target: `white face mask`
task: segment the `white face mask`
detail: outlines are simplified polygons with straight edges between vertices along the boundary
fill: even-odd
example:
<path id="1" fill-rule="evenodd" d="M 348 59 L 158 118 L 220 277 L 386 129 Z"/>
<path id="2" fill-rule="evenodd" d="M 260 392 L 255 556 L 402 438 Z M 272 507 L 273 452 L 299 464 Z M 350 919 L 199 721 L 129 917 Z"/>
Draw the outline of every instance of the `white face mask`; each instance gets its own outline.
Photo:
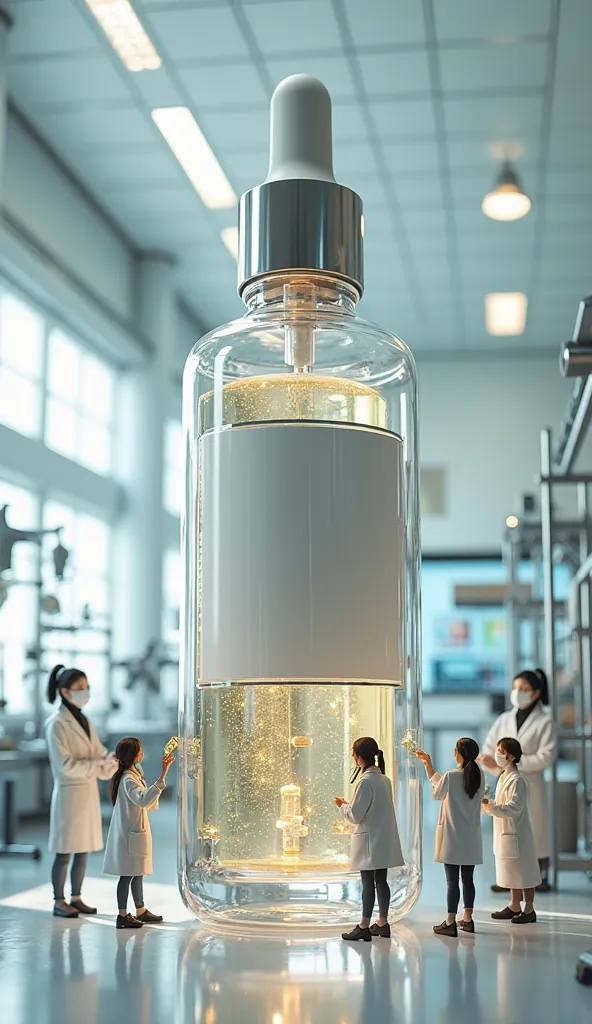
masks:
<path id="1" fill-rule="evenodd" d="M 82 690 L 70 691 L 69 698 L 70 703 L 76 708 L 81 709 L 87 705 L 90 699 L 90 694 L 88 689 Z"/>
<path id="2" fill-rule="evenodd" d="M 525 709 L 532 704 L 534 695 L 533 695 L 532 691 L 525 691 L 516 689 L 512 689 L 510 699 L 513 706 L 518 709 Z"/>
<path id="3" fill-rule="evenodd" d="M 495 756 L 495 760 L 497 764 L 501 768 L 505 768 L 508 763 L 508 759 L 506 754 L 496 749 Z"/>

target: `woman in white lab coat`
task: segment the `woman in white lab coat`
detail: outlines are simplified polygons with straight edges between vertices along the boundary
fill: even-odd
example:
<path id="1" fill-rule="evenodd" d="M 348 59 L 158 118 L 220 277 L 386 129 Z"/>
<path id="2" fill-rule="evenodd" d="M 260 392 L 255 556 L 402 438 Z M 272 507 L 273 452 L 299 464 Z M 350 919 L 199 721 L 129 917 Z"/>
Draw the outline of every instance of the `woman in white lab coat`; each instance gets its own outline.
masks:
<path id="1" fill-rule="evenodd" d="M 421 750 L 416 750 L 416 756 L 424 763 L 434 798 L 442 802 L 436 832 L 434 861 L 444 864 L 447 882 L 447 918 L 442 924 L 433 926 L 436 934 L 457 938 L 458 930 L 456 916 L 460 900 L 459 873 L 462 879 L 464 903 L 464 913 L 459 925 L 462 931 L 474 933 L 473 911 L 475 899 L 474 868 L 483 862 L 481 815 L 481 801 L 485 792 L 485 783 L 483 773 L 477 763 L 479 748 L 475 740 L 466 736 L 457 741 L 453 756 L 459 768 L 441 775 L 435 771 L 429 754 Z"/>
<path id="2" fill-rule="evenodd" d="M 390 926 L 387 920 L 391 894 L 387 879 L 388 868 L 403 866 L 404 862 L 396 818 L 391 781 L 386 777 L 384 757 L 375 739 L 371 737 L 361 737 L 354 742 L 352 754 L 361 777 L 352 803 L 336 796 L 335 802 L 340 810 L 341 816 L 356 826 L 351 838 L 350 860 L 352 869 L 360 871 L 362 882 L 362 917 L 360 925 L 356 925 L 351 932 L 343 934 L 341 938 L 352 941 L 371 941 L 372 936 L 390 937 Z M 377 922 L 370 928 L 370 923 L 375 902 L 375 890 L 378 897 L 379 915 Z"/>
<path id="3" fill-rule="evenodd" d="M 57 665 L 50 675 L 47 694 L 49 703 L 54 704 L 59 694 L 61 698 L 60 708 L 46 722 L 46 735 L 50 765 L 54 780 L 50 815 L 49 851 L 55 854 L 52 872 L 54 896 L 54 917 L 74 918 L 82 914 L 96 914 L 96 909 L 85 904 L 80 895 L 86 869 L 88 853 L 102 849 L 103 841 L 98 779 L 109 780 L 117 768 L 112 754 L 108 755 L 89 720 L 82 710 L 90 698 L 88 679 L 82 670 Z M 72 856 L 71 888 L 72 894 L 69 904 L 65 899 L 64 890 L 69 863 Z"/>
<path id="4" fill-rule="evenodd" d="M 103 872 L 107 874 L 121 876 L 117 888 L 118 912 L 116 923 L 118 929 L 140 928 L 144 924 L 160 923 L 164 918 L 153 914 L 144 906 L 143 891 L 143 876 L 152 873 L 152 840 L 148 811 L 158 808 L 160 797 L 166 786 L 166 776 L 175 759 L 171 756 L 163 755 L 160 778 L 150 787 L 146 785 L 141 767 L 143 752 L 140 740 L 134 737 L 126 737 L 117 744 L 115 755 L 118 766 L 110 785 L 110 794 L 114 808 L 106 846 Z M 130 886 L 136 909 L 135 916 L 130 915 L 127 910 Z"/>
<path id="5" fill-rule="evenodd" d="M 515 677 L 511 694 L 513 710 L 501 714 L 491 728 L 485 742 L 481 764 L 494 775 L 500 774 L 494 758 L 496 747 L 500 739 L 507 736 L 518 739 L 522 748 L 521 771 L 528 784 L 529 809 L 538 861 L 542 878 L 538 891 L 549 891 L 548 875 L 551 831 L 545 771 L 556 759 L 556 736 L 551 714 L 545 708 L 549 703 L 548 680 L 542 669 L 536 671 L 524 670 Z M 493 891 L 503 891 L 498 884 L 492 886 Z"/>
<path id="6" fill-rule="evenodd" d="M 521 743 L 513 737 L 504 737 L 498 743 L 495 754 L 496 765 L 501 769 L 493 801 L 484 797 L 482 803 L 483 810 L 494 818 L 494 850 L 497 883 L 502 890 L 511 889 L 510 903 L 504 910 L 492 913 L 493 920 L 508 920 L 516 924 L 536 923 L 536 914 L 534 910 L 535 887 L 540 883 L 541 878 L 528 808 L 527 785 L 519 769 L 522 756 Z M 524 898 L 524 910 L 521 904 Z"/>

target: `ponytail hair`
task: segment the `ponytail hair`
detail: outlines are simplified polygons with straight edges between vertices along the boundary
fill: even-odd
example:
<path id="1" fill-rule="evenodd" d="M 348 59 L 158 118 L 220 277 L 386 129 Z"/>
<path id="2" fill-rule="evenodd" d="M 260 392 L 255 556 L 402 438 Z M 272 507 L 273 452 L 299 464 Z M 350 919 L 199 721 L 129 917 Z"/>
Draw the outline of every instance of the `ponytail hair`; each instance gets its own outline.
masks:
<path id="1" fill-rule="evenodd" d="M 539 702 L 547 707 L 550 703 L 549 696 L 549 689 L 547 676 L 543 669 L 539 668 L 533 670 L 525 670 L 521 671 L 514 677 L 514 683 L 519 679 L 523 679 L 531 686 L 533 690 L 540 692 Z"/>
<path id="2" fill-rule="evenodd" d="M 54 704 L 61 689 L 69 689 L 71 684 L 81 679 L 85 679 L 86 675 L 83 671 L 76 668 L 71 668 L 67 669 L 62 665 L 56 665 L 53 669 L 49 677 L 47 692 L 47 699 L 50 704 Z"/>
<path id="3" fill-rule="evenodd" d="M 473 799 L 480 789 L 482 782 L 482 775 L 481 770 L 476 762 L 479 752 L 479 747 L 475 740 L 469 737 L 462 737 L 457 742 L 456 749 L 459 755 L 463 760 L 462 768 L 464 776 L 464 785 L 465 791 L 469 799 Z"/>
<path id="4" fill-rule="evenodd" d="M 375 739 L 371 737 L 361 737 L 356 740 L 353 745 L 353 749 L 356 755 L 366 762 L 366 766 L 372 766 L 376 763 L 383 775 L 385 774 L 385 763 L 383 751 L 379 749 L 378 745 Z"/>
<path id="5" fill-rule="evenodd" d="M 109 784 L 109 794 L 112 804 L 115 805 L 122 777 L 127 770 L 131 769 L 141 749 L 141 744 L 140 740 L 134 737 L 127 737 L 120 740 L 117 745 L 115 751 L 115 758 L 118 763 L 118 767 Z"/>

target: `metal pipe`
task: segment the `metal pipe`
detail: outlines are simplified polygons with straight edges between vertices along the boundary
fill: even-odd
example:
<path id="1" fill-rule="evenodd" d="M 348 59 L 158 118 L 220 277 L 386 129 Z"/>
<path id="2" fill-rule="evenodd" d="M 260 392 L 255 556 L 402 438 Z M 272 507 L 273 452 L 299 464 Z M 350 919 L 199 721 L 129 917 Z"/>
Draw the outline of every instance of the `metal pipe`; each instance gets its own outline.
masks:
<path id="1" fill-rule="evenodd" d="M 560 352 L 560 372 L 563 377 L 582 377 L 586 376 L 592 372 L 592 346 L 579 344 L 573 341 L 562 344 Z"/>
<path id="2" fill-rule="evenodd" d="M 577 571 L 572 582 L 576 585 L 578 585 L 582 583 L 592 575 L 592 551 L 582 563 L 580 567 Z"/>
<path id="3" fill-rule="evenodd" d="M 583 784 L 584 793 L 587 792 L 590 778 L 589 748 L 584 731 L 587 725 L 586 696 L 592 684 L 592 649 L 590 639 L 591 613 L 590 576 L 586 575 L 577 585 L 577 599 L 575 607 L 578 621 L 572 624 L 572 628 L 581 628 L 577 639 L 579 651 L 579 685 L 574 696 L 576 718 L 575 727 L 581 734 L 578 755 L 580 779 Z M 581 565 L 585 564 L 590 555 L 590 533 L 588 519 L 588 487 L 584 484 L 579 484 L 577 492 L 578 510 L 584 517 L 586 524 L 581 530 L 580 549 Z M 578 799 L 579 835 L 584 837 L 588 846 L 588 817 L 586 801 Z"/>
<path id="4" fill-rule="evenodd" d="M 592 474 L 575 474 L 571 475 L 569 473 L 565 475 L 557 474 L 552 474 L 546 478 L 550 483 L 558 485 L 567 484 L 592 484 Z"/>
<path id="5" fill-rule="evenodd" d="M 540 453 L 541 461 L 540 503 L 541 513 L 544 619 L 545 637 L 545 660 L 548 679 L 552 719 L 556 732 L 558 729 L 558 712 L 555 673 L 556 669 L 555 646 L 554 572 L 553 561 L 553 523 L 552 484 L 548 481 L 551 471 L 551 431 L 545 428 L 541 433 Z M 556 819 L 557 801 L 557 760 L 555 758 L 552 767 L 551 802 L 551 851 L 550 864 L 554 885 L 558 887 L 558 823 Z"/>
<path id="6" fill-rule="evenodd" d="M 518 581 L 517 576 L 517 561 L 516 544 L 512 538 L 508 538 L 503 546 L 503 554 L 508 576 L 508 591 L 510 598 L 507 602 L 509 618 L 508 671 L 510 680 L 514 679 L 518 670 L 517 664 L 518 660 L 519 639 L 520 627 L 516 613 L 515 600 L 516 586 Z"/>
<path id="7" fill-rule="evenodd" d="M 586 380 L 571 424 L 568 431 L 561 455 L 555 467 L 560 475 L 568 474 L 578 454 L 585 437 L 592 413 L 592 376 L 589 376 Z M 547 474 L 551 473 L 550 466 Z"/>

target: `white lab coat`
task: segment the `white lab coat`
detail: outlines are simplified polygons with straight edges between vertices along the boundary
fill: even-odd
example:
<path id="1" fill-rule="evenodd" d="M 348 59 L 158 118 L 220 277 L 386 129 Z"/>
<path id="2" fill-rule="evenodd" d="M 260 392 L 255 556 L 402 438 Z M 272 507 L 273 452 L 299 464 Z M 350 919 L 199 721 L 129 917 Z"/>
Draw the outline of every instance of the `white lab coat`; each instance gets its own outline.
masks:
<path id="1" fill-rule="evenodd" d="M 494 798 L 483 808 L 494 818 L 494 853 L 496 865 L 496 883 L 504 888 L 523 889 L 536 887 L 541 881 L 541 877 L 528 808 L 528 785 L 515 765 L 511 764 L 503 772 L 498 781 Z"/>
<path id="2" fill-rule="evenodd" d="M 482 829 L 481 822 L 481 803 L 485 790 L 485 780 L 481 771 L 481 786 L 471 800 L 465 790 L 464 770 L 458 769 L 443 774 L 435 773 L 430 780 L 434 798 L 442 802 L 436 831 L 434 860 L 439 863 L 458 865 L 477 865 L 483 863 Z"/>
<path id="3" fill-rule="evenodd" d="M 391 781 L 376 767 L 370 767 L 363 772 L 351 803 L 344 803 L 339 810 L 343 818 L 355 824 L 356 828 L 351 837 L 350 861 L 352 870 L 375 870 L 404 865 L 394 805 Z"/>
<path id="4" fill-rule="evenodd" d="M 121 876 L 136 876 L 152 874 L 152 840 L 148 811 L 157 809 L 160 796 L 165 787 L 160 781 L 148 787 L 141 772 L 133 768 L 124 773 L 121 779 L 117 797 L 114 807 L 106 845 L 103 872 L 107 874 Z"/>
<path id="5" fill-rule="evenodd" d="M 90 722 L 90 738 L 66 706 L 62 705 L 46 722 L 46 735 L 50 765 L 54 781 L 50 814 L 49 851 L 55 853 L 84 853 L 103 849 L 102 825 L 99 792 L 97 779 L 110 779 L 116 769 L 116 762 L 107 759 L 107 753 Z"/>
<path id="6" fill-rule="evenodd" d="M 534 709 L 523 724 L 521 730 L 517 730 L 516 709 L 500 715 L 491 728 L 484 744 L 483 752 L 494 758 L 497 743 L 504 737 L 517 738 L 521 744 L 523 755 L 519 764 L 520 771 L 528 783 L 529 810 L 537 857 L 541 859 L 550 857 L 551 827 L 549 813 L 547 787 L 544 776 L 545 769 L 553 763 L 556 757 L 556 734 L 550 713 L 539 704 Z M 501 770 L 492 770 L 492 774 L 499 775 Z"/>

